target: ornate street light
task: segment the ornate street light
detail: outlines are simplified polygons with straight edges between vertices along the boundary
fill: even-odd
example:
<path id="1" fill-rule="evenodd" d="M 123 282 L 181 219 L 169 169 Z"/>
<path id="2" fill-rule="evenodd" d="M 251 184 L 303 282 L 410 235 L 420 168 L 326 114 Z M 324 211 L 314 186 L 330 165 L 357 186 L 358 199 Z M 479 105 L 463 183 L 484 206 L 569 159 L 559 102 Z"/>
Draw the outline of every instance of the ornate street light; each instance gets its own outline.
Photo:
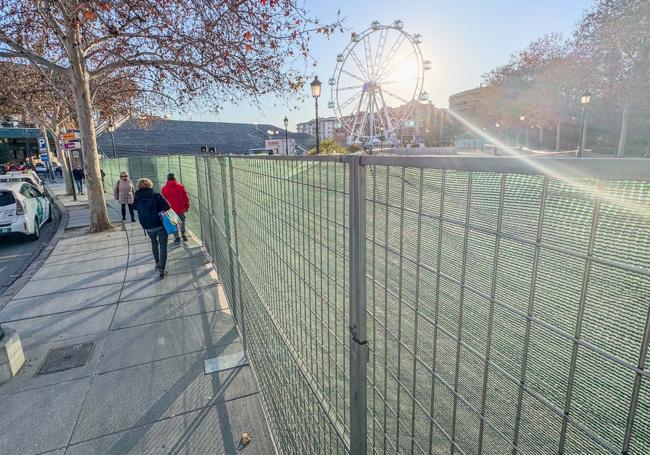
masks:
<path id="1" fill-rule="evenodd" d="M 311 91 L 313 96 L 315 100 L 315 110 L 316 118 L 315 116 L 316 126 L 316 150 L 317 154 L 320 154 L 320 143 L 319 128 L 318 105 L 318 99 L 321 93 L 321 83 L 316 75 L 314 79 L 311 83 Z"/>
<path id="2" fill-rule="evenodd" d="M 578 151 L 576 157 L 578 158 L 582 158 L 586 139 L 586 109 L 588 104 L 590 103 L 591 97 L 590 93 L 587 92 L 581 96 L 582 111 L 580 143 Z"/>
<path id="3" fill-rule="evenodd" d="M 116 153 L 115 142 L 114 138 L 115 126 L 112 119 L 111 120 L 110 118 L 109 123 L 107 128 L 110 133 L 112 142 L 113 158 L 117 158 Z"/>

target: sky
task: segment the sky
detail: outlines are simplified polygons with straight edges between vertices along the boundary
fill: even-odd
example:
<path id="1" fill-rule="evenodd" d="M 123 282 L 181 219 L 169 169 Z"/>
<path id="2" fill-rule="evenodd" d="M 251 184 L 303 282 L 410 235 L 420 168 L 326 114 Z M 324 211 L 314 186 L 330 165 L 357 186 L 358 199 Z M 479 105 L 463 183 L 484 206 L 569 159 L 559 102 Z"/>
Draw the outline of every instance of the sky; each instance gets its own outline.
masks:
<path id="1" fill-rule="evenodd" d="M 546 33 L 558 32 L 568 37 L 584 11 L 593 4 L 591 0 L 348 0 L 304 0 L 304 7 L 324 23 L 335 19 L 339 9 L 344 20 L 345 33 L 337 33 L 328 38 L 318 35 L 313 38 L 310 51 L 318 66 L 306 68 L 310 81 L 315 73 L 323 82 L 323 95 L 320 100 L 319 113 L 321 117 L 334 115 L 333 110 L 326 108 L 330 90 L 327 81 L 336 67 L 336 56 L 349 44 L 351 31 L 359 33 L 370 27 L 370 23 L 375 20 L 387 25 L 398 19 L 403 21 L 405 31 L 412 35 L 420 32 L 424 40 L 420 46 L 424 58 L 432 62 L 433 68 L 425 73 L 424 87 L 436 107 L 447 107 L 449 95 L 479 86 L 482 74 L 508 61 L 510 55 L 525 47 L 528 43 Z M 314 117 L 314 102 L 306 85 L 304 100 L 264 96 L 257 107 L 247 99 L 236 105 L 226 104 L 218 114 L 199 110 L 172 115 L 176 119 L 187 120 L 256 123 L 267 123 L 282 127 L 285 115 L 289 120 L 289 131 L 295 131 L 296 123 L 307 121 Z"/>

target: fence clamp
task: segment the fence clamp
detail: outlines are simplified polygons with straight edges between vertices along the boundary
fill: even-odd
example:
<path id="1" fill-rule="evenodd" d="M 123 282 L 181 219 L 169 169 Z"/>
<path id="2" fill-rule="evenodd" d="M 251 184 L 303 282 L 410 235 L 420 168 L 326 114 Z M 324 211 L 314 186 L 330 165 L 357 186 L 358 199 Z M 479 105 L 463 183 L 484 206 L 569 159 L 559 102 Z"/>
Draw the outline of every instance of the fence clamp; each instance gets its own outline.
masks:
<path id="1" fill-rule="evenodd" d="M 362 346 L 366 346 L 366 362 L 370 361 L 369 360 L 369 348 L 367 340 L 362 340 L 364 341 L 359 340 L 357 333 L 357 329 L 356 325 L 352 326 L 352 324 L 349 328 L 349 329 L 352 339 L 357 345 Z"/>

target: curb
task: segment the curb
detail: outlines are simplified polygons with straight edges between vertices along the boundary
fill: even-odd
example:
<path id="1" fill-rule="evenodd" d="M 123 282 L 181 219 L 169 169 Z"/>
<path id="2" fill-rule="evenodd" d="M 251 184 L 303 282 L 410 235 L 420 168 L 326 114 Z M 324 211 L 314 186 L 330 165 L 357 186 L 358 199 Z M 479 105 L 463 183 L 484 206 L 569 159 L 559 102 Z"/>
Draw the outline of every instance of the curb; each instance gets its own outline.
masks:
<path id="1" fill-rule="evenodd" d="M 0 310 L 4 308 L 12 299 L 15 294 L 23 287 L 40 268 L 48 258 L 65 231 L 69 220 L 69 213 L 61 201 L 52 193 L 48 191 L 52 205 L 58 214 L 59 224 L 56 230 L 45 246 L 40 250 L 35 252 L 28 260 L 29 265 L 22 271 L 21 276 L 16 279 L 5 291 L 0 297 Z"/>

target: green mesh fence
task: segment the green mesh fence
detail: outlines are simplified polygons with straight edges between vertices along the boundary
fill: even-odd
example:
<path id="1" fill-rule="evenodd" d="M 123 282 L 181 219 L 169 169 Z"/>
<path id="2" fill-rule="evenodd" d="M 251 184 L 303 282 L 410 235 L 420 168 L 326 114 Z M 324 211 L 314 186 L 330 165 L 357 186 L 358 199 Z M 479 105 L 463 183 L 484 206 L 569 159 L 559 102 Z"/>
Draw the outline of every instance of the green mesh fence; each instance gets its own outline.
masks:
<path id="1" fill-rule="evenodd" d="M 586 159 L 569 178 L 549 172 L 525 170 L 491 161 L 489 172 L 478 166 L 446 166 L 447 161 L 360 160 L 365 183 L 363 190 L 366 214 L 361 234 L 365 245 L 365 282 L 352 285 L 365 287 L 368 362 L 366 380 L 367 434 L 350 434 L 350 410 L 360 403 L 351 397 L 350 279 L 351 191 L 349 158 L 272 158 L 164 156 L 111 159 L 101 161 L 110 183 L 124 170 L 135 180 L 148 176 L 159 189 L 170 171 L 186 186 L 192 202 L 187 226 L 202 239 L 216 266 L 254 368 L 270 427 L 282 453 L 348 453 L 353 439 L 363 438 L 368 453 L 483 454 L 541 454 L 650 453 L 650 375 L 646 370 L 650 285 L 650 184 L 641 179 L 625 178 L 621 163 L 612 166 L 612 178 L 578 178 L 599 167 Z"/>

